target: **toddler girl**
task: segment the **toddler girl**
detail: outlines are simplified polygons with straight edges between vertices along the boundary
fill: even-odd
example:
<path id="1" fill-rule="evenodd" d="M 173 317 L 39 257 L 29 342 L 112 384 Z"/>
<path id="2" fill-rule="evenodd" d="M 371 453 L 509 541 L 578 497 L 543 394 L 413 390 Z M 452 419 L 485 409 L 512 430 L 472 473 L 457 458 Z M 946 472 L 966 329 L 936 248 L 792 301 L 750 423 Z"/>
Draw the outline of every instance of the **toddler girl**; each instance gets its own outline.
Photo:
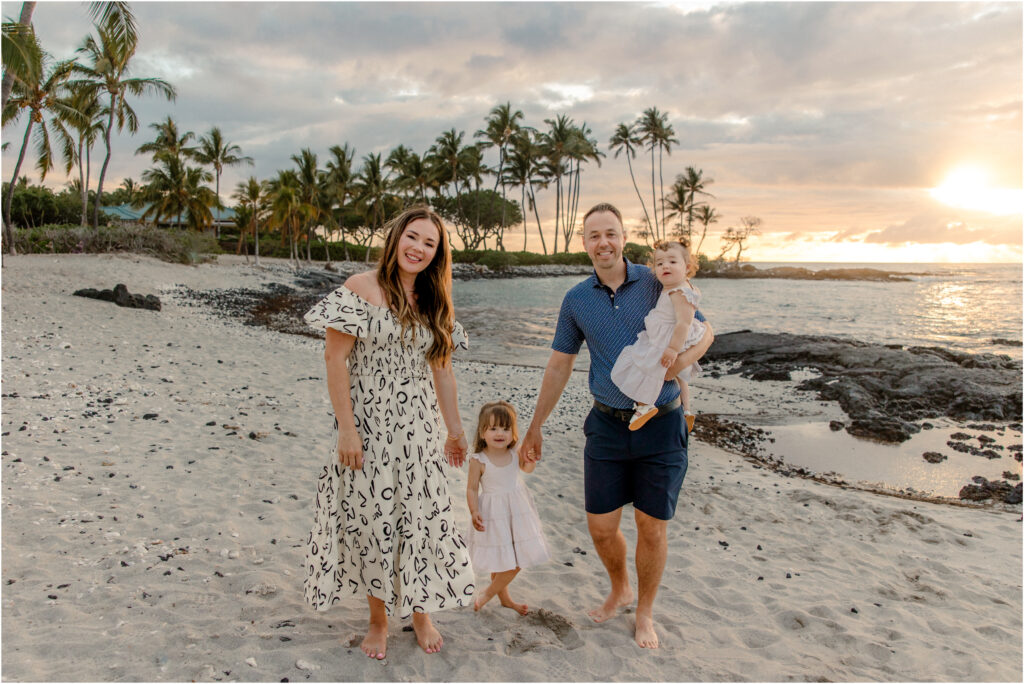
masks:
<path id="1" fill-rule="evenodd" d="M 474 610 L 478 610 L 497 594 L 502 606 L 511 608 L 523 615 L 527 614 L 528 605 L 513 602 L 508 591 L 508 585 L 521 569 L 549 561 L 550 555 L 532 499 L 517 470 L 532 472 L 536 464 L 519 458 L 514 448 L 518 440 L 515 409 L 507 401 L 496 401 L 485 404 L 480 410 L 475 439 L 474 453 L 471 457 L 467 487 L 467 498 L 473 526 L 469 531 L 468 544 L 472 564 L 477 571 L 490 571 L 491 584 L 474 598 Z"/>
<path id="2" fill-rule="evenodd" d="M 660 241 L 655 243 L 652 255 L 652 268 L 663 289 L 655 306 L 645 318 L 645 329 L 640 332 L 635 343 L 623 349 L 611 371 L 611 379 L 624 394 L 635 401 L 634 414 L 629 425 L 629 430 L 637 430 L 658 414 L 654 405 L 665 381 L 665 370 L 673 364 L 680 353 L 700 341 L 706 329 L 703 322 L 693 317 L 702 297 L 699 290 L 687 280 L 697 272 L 697 266 L 686 241 Z M 681 371 L 677 376 L 688 430 L 692 430 L 694 417 L 690 410 L 688 383 L 700 367 L 696 362 Z"/>

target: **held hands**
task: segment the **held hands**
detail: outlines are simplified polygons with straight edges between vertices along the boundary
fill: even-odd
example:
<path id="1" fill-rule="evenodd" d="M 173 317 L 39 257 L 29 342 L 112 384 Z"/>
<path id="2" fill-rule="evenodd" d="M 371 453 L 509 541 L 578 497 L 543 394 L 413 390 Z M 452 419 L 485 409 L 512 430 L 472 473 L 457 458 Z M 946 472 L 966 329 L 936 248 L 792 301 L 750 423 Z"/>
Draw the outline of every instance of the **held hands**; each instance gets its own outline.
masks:
<path id="1" fill-rule="evenodd" d="M 362 468 L 362 443 L 357 433 L 343 432 L 339 434 L 337 451 L 339 463 L 342 467 L 346 467 L 357 470 Z"/>
<path id="2" fill-rule="evenodd" d="M 472 523 L 475 529 L 481 532 L 485 531 L 482 515 L 478 512 L 472 513 Z"/>
<path id="3" fill-rule="evenodd" d="M 542 455 L 542 436 L 539 428 L 535 428 L 531 426 L 526 433 L 520 445 L 519 450 L 520 457 L 528 462 L 535 463 L 540 462 Z"/>
<path id="4" fill-rule="evenodd" d="M 671 347 L 666 347 L 666 348 L 662 355 L 660 362 L 663 367 L 668 368 L 675 362 L 679 354 L 680 353 Z"/>
<path id="5" fill-rule="evenodd" d="M 468 443 L 464 431 L 454 435 L 449 435 L 445 442 L 444 448 L 444 452 L 449 464 L 454 467 L 461 468 L 464 463 L 466 455 L 468 452 Z"/>

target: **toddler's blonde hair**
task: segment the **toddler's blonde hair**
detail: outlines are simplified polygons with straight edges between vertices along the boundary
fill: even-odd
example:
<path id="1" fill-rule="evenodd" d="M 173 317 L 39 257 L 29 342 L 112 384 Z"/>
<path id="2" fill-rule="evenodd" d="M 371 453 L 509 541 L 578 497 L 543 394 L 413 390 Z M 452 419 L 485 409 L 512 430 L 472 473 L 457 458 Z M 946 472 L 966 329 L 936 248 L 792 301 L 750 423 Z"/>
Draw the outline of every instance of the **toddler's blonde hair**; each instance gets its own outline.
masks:
<path id="1" fill-rule="evenodd" d="M 665 252 L 672 248 L 677 247 L 682 251 L 687 264 L 687 277 L 693 277 L 699 270 L 698 262 L 690 250 L 690 241 L 684 238 L 677 240 L 660 240 L 655 242 L 649 258 L 649 265 L 653 270 L 655 259 L 655 254 L 660 251 Z"/>

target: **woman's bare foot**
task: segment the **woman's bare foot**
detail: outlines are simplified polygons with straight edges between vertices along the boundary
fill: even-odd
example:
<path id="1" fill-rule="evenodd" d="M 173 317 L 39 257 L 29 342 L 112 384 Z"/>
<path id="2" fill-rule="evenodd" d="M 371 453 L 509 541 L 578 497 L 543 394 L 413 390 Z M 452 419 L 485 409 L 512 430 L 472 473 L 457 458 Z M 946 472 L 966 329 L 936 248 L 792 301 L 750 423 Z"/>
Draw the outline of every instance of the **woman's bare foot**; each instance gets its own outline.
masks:
<path id="1" fill-rule="evenodd" d="M 631 588 L 627 588 L 624 592 L 619 593 L 614 591 L 610 593 L 603 604 L 598 608 L 588 611 L 588 615 L 597 623 L 601 623 L 613 617 L 617 614 L 619 608 L 625 606 L 630 605 L 635 597 Z"/>
<path id="2" fill-rule="evenodd" d="M 428 654 L 439 652 L 443 644 L 443 638 L 433 625 L 428 613 L 413 613 L 412 618 L 412 622 L 413 628 L 416 634 L 418 644 Z"/>
<path id="3" fill-rule="evenodd" d="M 386 621 L 382 623 L 371 621 L 366 635 L 360 645 L 360 649 L 369 657 L 380 660 L 386 658 L 386 648 L 388 632 L 388 626 Z"/>
<path id="4" fill-rule="evenodd" d="M 659 642 L 657 634 L 654 627 L 653 619 L 649 616 L 638 614 L 636 619 L 635 638 L 636 643 L 642 648 L 648 648 L 655 649 L 659 647 Z"/>

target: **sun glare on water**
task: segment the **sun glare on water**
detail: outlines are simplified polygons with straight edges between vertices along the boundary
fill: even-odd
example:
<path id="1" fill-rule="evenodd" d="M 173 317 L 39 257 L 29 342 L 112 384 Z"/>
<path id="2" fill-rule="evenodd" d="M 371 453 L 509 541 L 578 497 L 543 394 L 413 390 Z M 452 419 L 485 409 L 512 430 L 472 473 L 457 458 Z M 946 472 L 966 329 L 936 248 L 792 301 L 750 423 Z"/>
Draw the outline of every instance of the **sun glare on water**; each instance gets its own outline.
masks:
<path id="1" fill-rule="evenodd" d="M 1024 192 L 1020 189 L 993 188 L 988 186 L 987 174 L 979 167 L 963 166 L 952 170 L 941 185 L 928 191 L 932 197 L 949 206 L 964 209 L 981 211 L 1004 216 L 1024 213 Z"/>

